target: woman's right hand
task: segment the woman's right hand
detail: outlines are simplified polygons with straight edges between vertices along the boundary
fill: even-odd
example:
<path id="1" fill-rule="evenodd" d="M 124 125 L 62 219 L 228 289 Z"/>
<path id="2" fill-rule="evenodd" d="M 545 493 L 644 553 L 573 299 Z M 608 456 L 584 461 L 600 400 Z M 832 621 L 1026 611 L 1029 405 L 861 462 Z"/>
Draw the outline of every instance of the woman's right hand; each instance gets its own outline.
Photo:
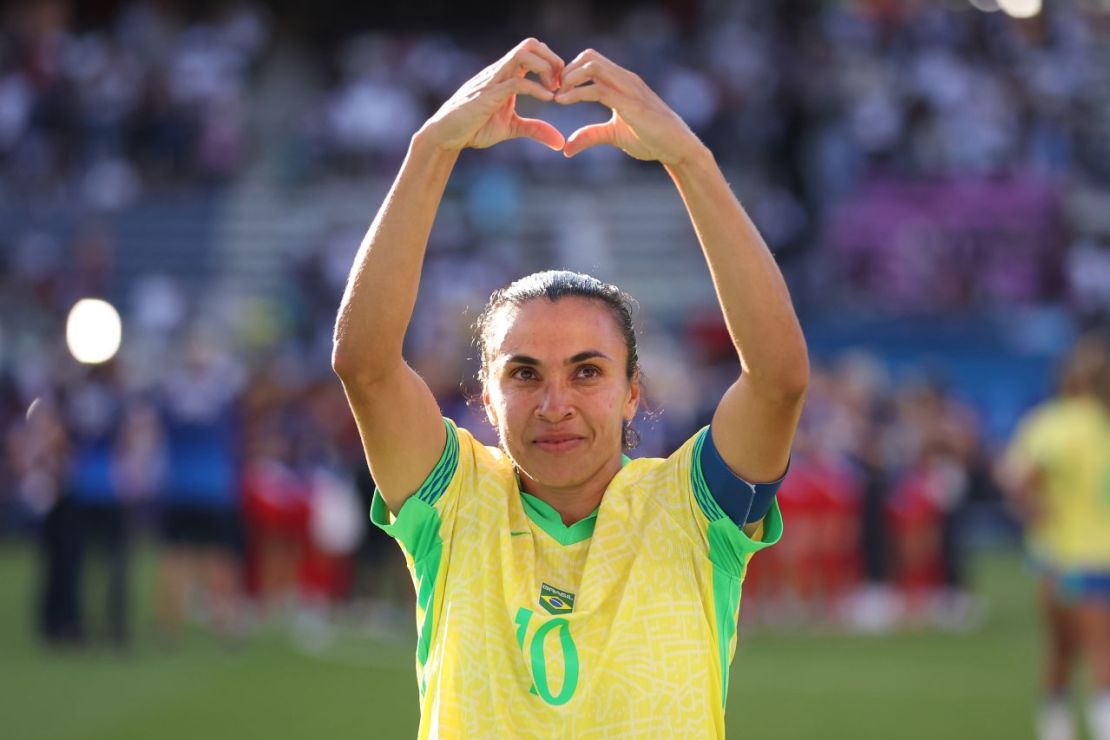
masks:
<path id="1" fill-rule="evenodd" d="M 557 151 L 563 149 L 564 137 L 555 127 L 545 121 L 520 117 L 515 110 L 516 95 L 527 95 L 549 103 L 560 85 L 564 62 L 545 44 L 531 37 L 523 41 L 502 58 L 486 68 L 466 83 L 426 122 L 421 131 L 425 138 L 443 150 L 456 151 L 466 148 L 487 148 L 507 139 L 524 137 L 533 139 Z M 530 72 L 539 76 L 539 83 L 524 76 Z"/>

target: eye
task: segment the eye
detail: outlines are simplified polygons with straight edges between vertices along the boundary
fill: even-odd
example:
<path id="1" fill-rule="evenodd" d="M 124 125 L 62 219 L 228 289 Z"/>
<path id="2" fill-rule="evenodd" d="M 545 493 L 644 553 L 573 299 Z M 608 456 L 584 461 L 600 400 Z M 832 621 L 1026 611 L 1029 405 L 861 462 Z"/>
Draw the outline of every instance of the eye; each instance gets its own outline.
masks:
<path id="1" fill-rule="evenodd" d="M 510 377 L 519 380 L 533 380 L 539 378 L 533 367 L 523 366 L 514 369 L 510 373 Z"/>
<path id="2" fill-rule="evenodd" d="M 576 375 L 581 378 L 591 379 L 599 377 L 602 373 L 600 369 L 595 365 L 582 365 L 577 370 Z"/>

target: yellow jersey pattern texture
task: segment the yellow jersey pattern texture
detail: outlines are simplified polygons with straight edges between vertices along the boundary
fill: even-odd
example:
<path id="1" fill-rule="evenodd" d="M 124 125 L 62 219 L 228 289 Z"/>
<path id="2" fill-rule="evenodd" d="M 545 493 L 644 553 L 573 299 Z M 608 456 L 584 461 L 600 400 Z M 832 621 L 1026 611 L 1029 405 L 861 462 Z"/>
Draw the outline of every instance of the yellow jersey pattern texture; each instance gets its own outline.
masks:
<path id="1" fill-rule="evenodd" d="M 448 441 L 437 466 L 394 518 L 376 493 L 371 518 L 402 545 L 417 591 L 417 673 L 421 705 L 420 738 L 534 737 L 538 738 L 723 737 L 728 668 L 734 654 L 741 585 L 752 554 L 780 539 L 783 523 L 776 503 L 752 539 L 722 513 L 707 489 L 696 460 L 708 428 L 703 429 L 669 457 L 626 461 L 593 514 L 567 528 L 553 508 L 520 490 L 512 463 L 500 450 L 479 444 L 467 431 L 446 420 Z"/>
<path id="2" fill-rule="evenodd" d="M 1009 464 L 1035 467 L 1042 475 L 1041 494 L 1037 499 L 1037 515 L 1027 534 L 1030 548 L 1035 556 L 1058 568 L 1103 571 L 1110 571 L 1110 416 L 1094 398 L 1072 398 L 1050 401 L 1032 410 L 1022 421 L 1008 453 Z"/>

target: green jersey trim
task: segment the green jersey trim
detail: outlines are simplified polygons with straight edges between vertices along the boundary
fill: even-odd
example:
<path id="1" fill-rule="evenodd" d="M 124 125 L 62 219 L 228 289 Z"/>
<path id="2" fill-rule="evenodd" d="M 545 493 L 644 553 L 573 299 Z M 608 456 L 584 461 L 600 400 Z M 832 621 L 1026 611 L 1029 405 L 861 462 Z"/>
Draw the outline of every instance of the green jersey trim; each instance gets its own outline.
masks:
<path id="1" fill-rule="evenodd" d="M 716 502 L 705 480 L 701 466 L 701 453 L 707 436 L 709 432 L 709 426 L 705 426 L 698 434 L 692 450 L 691 469 L 691 488 L 699 507 L 708 520 L 712 522 L 725 518 L 726 515 Z"/>
<path id="2" fill-rule="evenodd" d="M 773 500 L 771 507 L 762 522 L 763 531 L 760 540 L 753 540 L 723 512 L 708 487 L 701 468 L 701 452 L 710 427 L 706 426 L 699 432 L 692 451 L 690 480 L 694 497 L 700 509 L 708 520 L 707 535 L 710 561 L 713 565 L 713 592 L 718 652 L 721 672 L 722 707 L 727 699 L 730 653 L 736 634 L 743 575 L 748 562 L 755 552 L 778 542 L 782 534 L 782 518 L 777 499 Z"/>
<path id="3" fill-rule="evenodd" d="M 561 516 L 554 508 L 540 499 L 521 490 L 520 495 L 524 510 L 529 519 L 560 544 L 564 546 L 576 544 L 592 537 L 595 528 L 598 508 L 583 519 L 568 526 L 563 523 Z"/>
<path id="4" fill-rule="evenodd" d="M 711 561 L 737 577 L 741 576 L 746 556 L 778 542 L 782 534 L 782 519 L 777 499 L 773 500 L 771 507 L 762 521 L 763 530 L 761 540 L 753 540 L 745 534 L 742 528 L 733 522 L 718 505 L 705 480 L 700 464 L 702 448 L 710 428 L 706 426 L 698 433 L 692 452 L 690 479 L 692 491 L 699 508 L 709 521 L 708 533 Z"/>
<path id="5" fill-rule="evenodd" d="M 457 469 L 459 444 L 456 428 L 447 420 L 443 419 L 447 432 L 444 449 L 438 462 L 419 489 L 405 501 L 395 518 L 391 518 L 388 508 L 378 489 L 374 492 L 370 512 L 371 522 L 398 541 L 412 559 L 412 571 L 417 594 L 418 613 L 421 617 L 418 626 L 417 661 L 421 678 L 420 691 L 422 696 L 426 689 L 424 669 L 430 649 L 435 611 L 434 596 L 442 558 L 443 544 L 440 534 L 440 516 L 434 505 L 445 492 Z"/>
<path id="6" fill-rule="evenodd" d="M 731 576 L 720 568 L 714 567 L 713 576 L 714 611 L 715 615 L 719 659 L 721 670 L 721 696 L 722 708 L 726 703 L 728 692 L 730 657 L 730 650 L 737 631 L 738 614 L 741 595 L 741 579 Z"/>
<path id="7" fill-rule="evenodd" d="M 762 522 L 763 529 L 759 540 L 751 539 L 743 530 L 727 517 L 710 522 L 707 528 L 710 561 L 716 566 L 735 578 L 742 578 L 747 561 L 752 554 L 777 543 L 782 536 L 783 526 L 781 513 L 776 499 Z"/>
<path id="8" fill-rule="evenodd" d="M 738 614 L 744 572 L 750 559 L 755 552 L 776 543 L 782 536 L 782 519 L 777 499 L 763 521 L 763 531 L 761 540 L 754 540 L 746 535 L 732 520 L 726 517 L 710 522 L 707 529 L 710 561 L 713 565 L 713 594 L 719 657 L 722 674 L 722 703 L 727 697 L 730 650 L 736 635 Z"/>
<path id="9" fill-rule="evenodd" d="M 438 462 L 419 489 L 412 495 L 433 506 L 446 489 L 454 475 L 458 462 L 459 443 L 456 428 L 444 417 L 443 422 L 446 429 L 446 439 L 444 449 Z"/>
<path id="10" fill-rule="evenodd" d="M 401 544 L 412 560 L 412 572 L 417 594 L 418 613 L 422 617 L 418 626 L 417 661 L 421 678 L 420 691 L 422 696 L 426 689 L 424 669 L 429 653 L 434 624 L 433 616 L 435 611 L 434 596 L 442 558 L 443 544 L 440 534 L 440 513 L 432 506 L 414 496 L 406 500 L 396 518 L 390 523 L 390 513 L 379 491 L 375 490 L 371 507 L 371 521 Z"/>
<path id="11" fill-rule="evenodd" d="M 537 497 L 520 490 L 522 506 L 529 519 L 559 543 L 564 546 L 576 544 L 592 537 L 596 524 L 599 507 L 580 521 L 568 526 L 563 523 L 561 515 L 551 506 Z M 622 455 L 621 460 L 622 468 L 633 461 L 626 455 Z M 511 536 L 526 534 L 523 532 L 511 532 Z M 518 472 L 517 483 L 519 489 L 520 481 Z"/>

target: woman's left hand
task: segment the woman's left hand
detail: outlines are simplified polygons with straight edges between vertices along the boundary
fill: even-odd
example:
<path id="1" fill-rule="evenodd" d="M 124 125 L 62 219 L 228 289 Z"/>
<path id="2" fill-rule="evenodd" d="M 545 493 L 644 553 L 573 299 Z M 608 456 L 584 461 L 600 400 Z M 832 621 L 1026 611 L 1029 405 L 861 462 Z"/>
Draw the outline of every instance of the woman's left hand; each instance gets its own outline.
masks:
<path id="1" fill-rule="evenodd" d="M 554 97 L 556 103 L 567 105 L 584 101 L 597 102 L 611 109 L 614 113 L 608 122 L 584 126 L 567 138 L 563 151 L 565 156 L 570 157 L 592 146 L 606 144 L 615 146 L 636 159 L 647 161 L 658 161 L 665 165 L 678 165 L 703 145 L 683 120 L 637 75 L 621 67 L 592 49 L 587 49 L 566 66 L 561 75 L 561 84 Z"/>

